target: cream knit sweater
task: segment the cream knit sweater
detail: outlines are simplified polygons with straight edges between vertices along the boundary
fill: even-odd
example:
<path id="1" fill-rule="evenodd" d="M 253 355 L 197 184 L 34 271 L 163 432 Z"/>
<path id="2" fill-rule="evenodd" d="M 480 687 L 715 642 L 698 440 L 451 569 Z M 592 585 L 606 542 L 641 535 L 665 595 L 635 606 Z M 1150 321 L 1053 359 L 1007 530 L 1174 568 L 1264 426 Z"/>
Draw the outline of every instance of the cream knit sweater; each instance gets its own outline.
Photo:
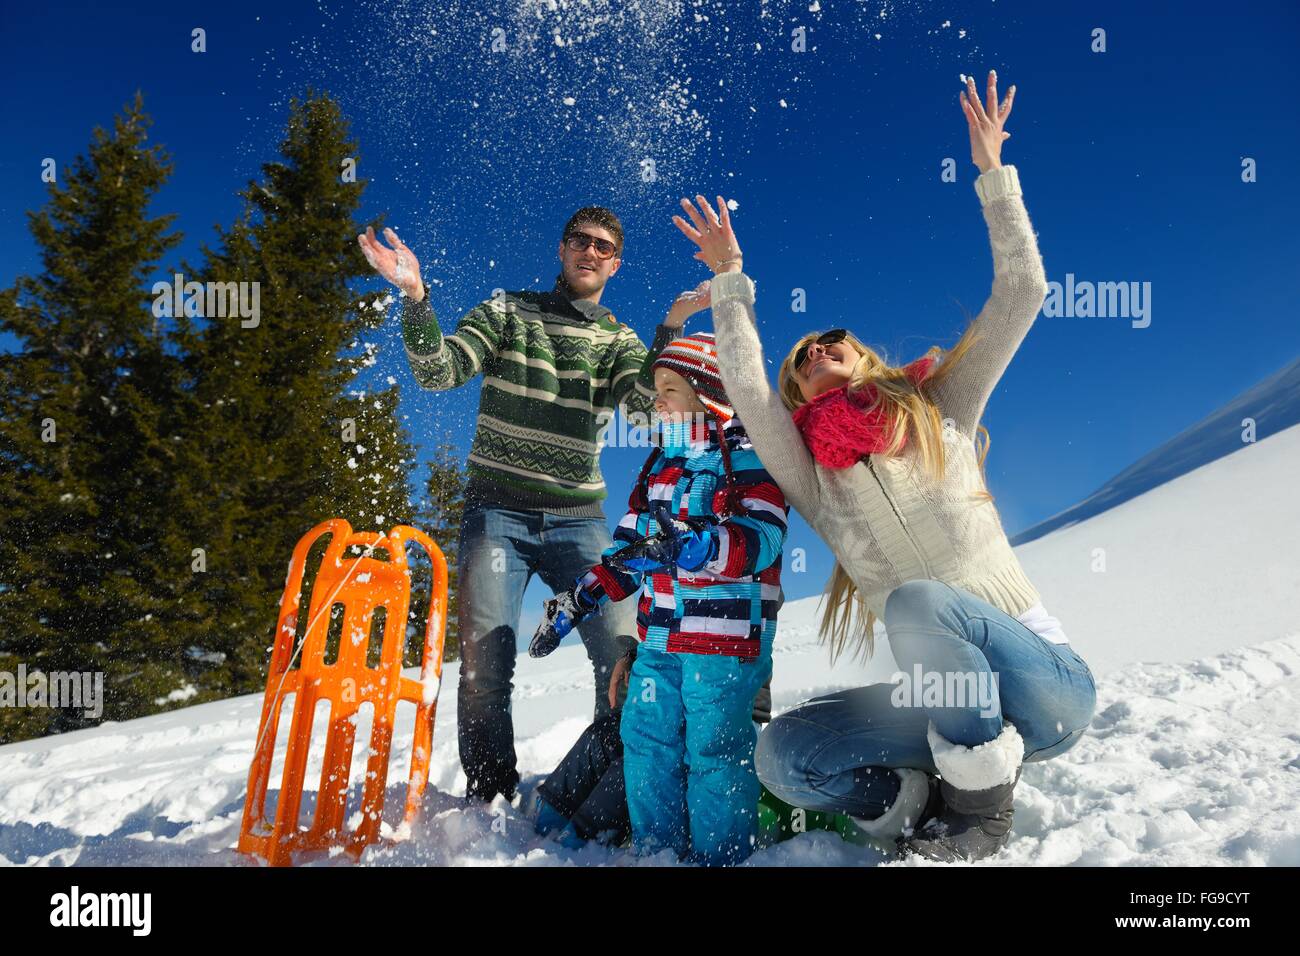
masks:
<path id="1" fill-rule="evenodd" d="M 764 464 L 791 503 L 826 542 L 868 606 L 883 622 L 885 599 L 900 583 L 915 579 L 937 579 L 969 591 L 1016 618 L 1041 603 L 1011 548 L 993 503 L 973 497 L 983 486 L 972 439 L 991 393 L 1036 317 L 1047 293 L 1045 273 L 1013 165 L 979 175 L 974 184 L 988 226 L 994 261 L 993 291 L 975 321 L 980 336 L 951 376 L 933 393 L 942 416 L 953 426 L 945 429 L 946 470 L 941 481 L 931 481 L 911 445 L 898 457 L 875 455 L 847 469 L 827 469 L 813 461 L 788 410 L 770 386 L 753 309 L 754 283 L 743 273 L 722 273 L 712 280 L 711 301 L 720 366 L 726 391 Z"/>

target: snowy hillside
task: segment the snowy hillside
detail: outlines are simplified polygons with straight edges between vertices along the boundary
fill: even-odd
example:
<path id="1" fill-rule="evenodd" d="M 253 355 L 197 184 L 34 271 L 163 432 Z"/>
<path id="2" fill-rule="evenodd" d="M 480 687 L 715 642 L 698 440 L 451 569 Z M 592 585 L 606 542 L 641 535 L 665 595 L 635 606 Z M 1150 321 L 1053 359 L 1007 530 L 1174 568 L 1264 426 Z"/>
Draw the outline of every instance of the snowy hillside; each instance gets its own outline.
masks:
<path id="1" fill-rule="evenodd" d="M 1014 840 L 994 864 L 1173 865 L 1257 864 L 1300 866 L 1300 550 L 1293 539 L 1300 517 L 1293 476 L 1300 465 L 1300 426 L 1241 449 L 1090 518 L 1017 548 L 1032 579 L 1098 678 L 1098 709 L 1090 732 L 1071 752 L 1046 763 L 1027 764 L 1019 787 Z M 14 864 L 247 864 L 234 850 L 261 695 L 186 708 L 173 713 L 0 748 L 0 858 Z M 592 846 L 576 853 L 536 838 L 520 812 L 506 804 L 466 809 L 454 795 L 464 791 L 455 742 L 456 665 L 446 668 L 425 814 L 407 841 L 366 853 L 365 862 L 375 864 L 627 865 L 628 855 Z M 581 646 L 567 644 L 544 662 L 520 657 L 514 710 L 521 772 L 531 784 L 554 765 L 584 727 L 591 707 L 591 676 Z M 815 694 L 887 678 L 895 667 L 884 640 L 868 668 L 844 660 L 832 670 L 816 640 L 816 597 L 785 605 L 775 654 L 774 707 L 779 712 Z M 750 864 L 873 864 L 878 859 L 828 833 L 811 833 L 755 854 Z M 410 740 L 400 735 L 391 769 L 388 816 L 399 815 Z"/>
<path id="2" fill-rule="evenodd" d="M 1261 381 L 1216 411 L 1172 438 L 1121 472 L 1084 500 L 1014 536 L 1011 540 L 1014 545 L 1030 542 L 1057 529 L 1070 526 L 1116 506 L 1183 474 L 1242 448 L 1243 419 L 1253 419 L 1258 439 L 1273 435 L 1300 423 L 1300 358 Z"/>

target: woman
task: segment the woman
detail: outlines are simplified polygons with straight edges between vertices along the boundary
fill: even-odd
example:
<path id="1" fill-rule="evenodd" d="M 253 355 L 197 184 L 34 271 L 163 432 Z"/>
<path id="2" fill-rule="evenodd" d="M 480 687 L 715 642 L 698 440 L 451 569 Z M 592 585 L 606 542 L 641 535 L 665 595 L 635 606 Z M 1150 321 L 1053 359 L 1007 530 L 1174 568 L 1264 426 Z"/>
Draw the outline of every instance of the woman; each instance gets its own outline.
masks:
<path id="1" fill-rule="evenodd" d="M 778 797 L 804 808 L 849 813 L 871 843 L 940 860 L 979 859 L 998 852 L 1009 840 L 1014 792 L 1023 760 L 1044 760 L 1070 749 L 1088 727 L 1096 703 L 1093 676 L 1041 602 L 1008 542 L 981 473 L 989 437 L 979 422 L 990 394 L 1031 325 L 1046 294 L 1045 275 L 1014 167 L 999 163 L 1015 87 L 998 107 L 995 73 L 989 73 L 986 109 L 970 80 L 960 99 L 969 127 L 973 161 L 981 172 L 974 184 L 989 228 L 995 271 L 991 297 L 952 350 L 937 348 L 905 367 L 893 367 L 846 330 L 802 336 L 781 365 L 778 394 L 768 384 L 752 306 L 754 295 L 722 196 L 716 211 L 699 195 L 700 211 L 683 199 L 691 224 L 676 215 L 673 222 L 700 247 L 696 257 L 713 267 L 712 308 L 724 384 L 765 465 L 792 504 L 829 545 L 836 559 L 821 632 L 837 655 L 852 636 L 869 655 L 875 620 L 882 619 L 895 657 L 906 677 L 943 690 L 940 698 L 883 683 L 818 698 L 776 718 L 760 738 L 756 758 L 760 779 Z"/>

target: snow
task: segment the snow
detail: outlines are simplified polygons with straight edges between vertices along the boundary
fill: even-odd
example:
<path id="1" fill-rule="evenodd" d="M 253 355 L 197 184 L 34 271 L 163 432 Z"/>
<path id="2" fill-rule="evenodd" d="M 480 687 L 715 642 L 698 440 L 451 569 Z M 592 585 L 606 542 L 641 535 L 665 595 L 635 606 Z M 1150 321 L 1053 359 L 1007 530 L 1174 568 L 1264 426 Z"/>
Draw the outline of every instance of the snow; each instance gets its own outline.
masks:
<path id="1" fill-rule="evenodd" d="M 1098 708 L 1089 732 L 1071 751 L 1050 761 L 1026 764 L 1018 790 L 1014 838 L 1003 855 L 978 865 L 1300 865 L 1300 621 L 1300 560 L 1289 535 L 1272 531 L 1300 527 L 1300 508 L 1289 477 L 1300 463 L 1300 427 L 1292 427 L 1017 549 L 1027 571 L 1098 679 Z M 161 715 L 0 747 L 0 858 L 12 864 L 250 865 L 235 850 L 261 702 L 261 694 L 180 709 Z M 595 846 L 572 851 L 535 836 L 521 810 L 504 802 L 466 808 L 455 734 L 458 663 L 447 663 L 442 680 L 427 678 L 424 697 L 432 701 L 442 686 L 424 812 L 408 834 L 399 827 L 410 755 L 413 704 L 400 705 L 385 813 L 385 831 L 404 840 L 367 850 L 362 862 L 377 865 L 659 865 L 673 862 L 663 855 L 645 860 Z M 570 640 L 546 660 L 519 656 L 514 704 L 518 758 L 526 789 L 551 770 L 588 722 L 593 680 L 582 646 Z M 884 638 L 867 667 L 844 658 L 831 668 L 816 638 L 817 597 L 786 604 L 774 654 L 774 712 L 835 689 L 889 679 L 896 667 Z M 813 832 L 755 853 L 751 865 L 874 865 L 879 858 L 828 833 Z M 345 866 L 347 857 L 316 854 L 299 863 Z M 364 770 L 365 747 L 359 744 L 353 767 L 354 795 Z M 1105 549 L 1106 571 L 1093 571 L 1096 548 Z M 308 768 L 308 787 L 321 766 L 319 748 Z"/>

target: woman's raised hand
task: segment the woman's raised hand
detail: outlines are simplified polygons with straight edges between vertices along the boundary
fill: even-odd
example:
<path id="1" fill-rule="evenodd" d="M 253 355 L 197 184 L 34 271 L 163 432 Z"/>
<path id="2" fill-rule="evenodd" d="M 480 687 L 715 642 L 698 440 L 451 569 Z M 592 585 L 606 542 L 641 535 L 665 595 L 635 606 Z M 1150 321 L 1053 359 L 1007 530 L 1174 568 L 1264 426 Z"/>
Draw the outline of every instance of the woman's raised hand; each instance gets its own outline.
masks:
<path id="1" fill-rule="evenodd" d="M 393 248 L 386 246 L 376 238 L 373 227 L 367 227 L 366 232 L 357 236 L 360 247 L 368 262 L 385 278 L 399 287 L 409 296 L 417 301 L 423 298 L 425 290 L 421 279 L 419 262 L 414 253 L 402 242 L 391 228 L 384 228 L 384 236 Z"/>
<path id="2" fill-rule="evenodd" d="M 968 122 L 971 144 L 972 160 L 982 173 L 1001 166 L 1000 157 L 1001 144 L 1012 135 L 1004 131 L 1003 127 L 1011 111 L 1016 87 L 1012 85 L 1001 105 L 998 105 L 996 71 L 990 70 L 988 77 L 987 94 L 987 108 L 979 101 L 973 76 L 966 77 L 967 87 L 960 95 L 961 106 Z"/>
<path id="3" fill-rule="evenodd" d="M 718 208 L 717 213 L 702 195 L 696 195 L 699 209 L 686 198 L 681 199 L 681 205 L 691 220 L 689 224 L 679 215 L 672 217 L 674 224 L 700 248 L 693 257 L 707 264 L 716 274 L 723 272 L 738 272 L 742 270 L 742 254 L 731 226 L 728 208 L 722 196 L 717 196 Z"/>

